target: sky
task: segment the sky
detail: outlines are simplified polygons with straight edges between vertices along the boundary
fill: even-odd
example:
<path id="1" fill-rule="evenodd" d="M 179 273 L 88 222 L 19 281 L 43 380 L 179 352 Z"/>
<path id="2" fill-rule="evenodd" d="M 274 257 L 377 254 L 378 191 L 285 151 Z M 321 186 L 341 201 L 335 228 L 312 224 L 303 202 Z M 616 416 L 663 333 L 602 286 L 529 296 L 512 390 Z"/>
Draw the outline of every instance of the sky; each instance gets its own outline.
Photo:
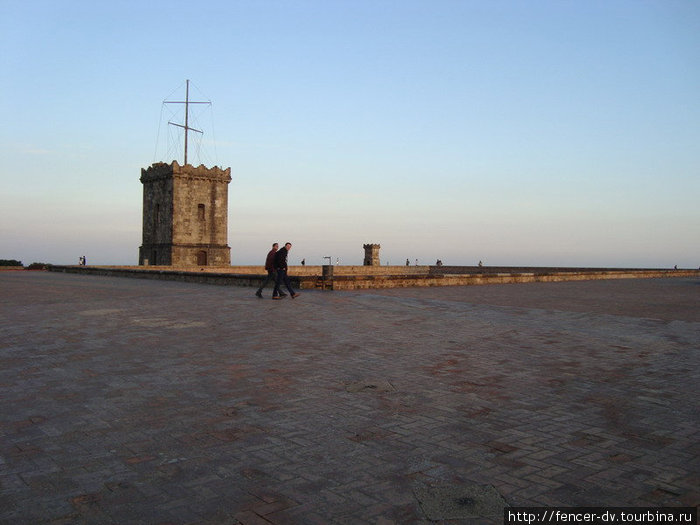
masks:
<path id="1" fill-rule="evenodd" d="M 700 2 L 693 0 L 517 0 L 373 0 L 79 1 L 0 0 L 0 259 L 74 265 L 83 254 L 89 264 L 137 264 L 141 241 L 142 197 L 141 170 L 156 162 L 182 161 L 181 135 L 168 121 L 183 122 L 183 110 L 162 102 L 182 100 L 188 78 L 191 99 L 212 102 L 193 107 L 189 123 L 204 132 L 190 136 L 189 162 L 231 168 L 228 233 L 232 265 L 262 264 L 271 242 L 293 242 L 290 263 L 322 264 L 327 255 L 343 264 L 362 264 L 365 243 L 379 243 L 382 264 L 435 264 L 453 265 L 633 267 L 700 268 Z"/>

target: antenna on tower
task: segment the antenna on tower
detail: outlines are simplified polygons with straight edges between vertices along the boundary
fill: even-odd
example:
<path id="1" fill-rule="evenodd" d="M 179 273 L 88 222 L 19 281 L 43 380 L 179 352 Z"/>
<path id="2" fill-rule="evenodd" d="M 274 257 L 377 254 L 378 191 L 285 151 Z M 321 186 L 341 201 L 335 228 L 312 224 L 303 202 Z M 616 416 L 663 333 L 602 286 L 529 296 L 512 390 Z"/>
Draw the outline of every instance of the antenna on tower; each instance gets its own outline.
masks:
<path id="1" fill-rule="evenodd" d="M 187 165 L 188 143 L 188 132 L 192 131 L 203 134 L 203 131 L 189 127 L 189 104 L 207 104 L 211 106 L 211 101 L 189 101 L 189 78 L 186 81 L 186 96 L 184 101 L 163 101 L 163 104 L 185 104 L 185 121 L 184 125 L 169 121 L 168 124 L 179 127 L 184 129 L 184 165 Z"/>

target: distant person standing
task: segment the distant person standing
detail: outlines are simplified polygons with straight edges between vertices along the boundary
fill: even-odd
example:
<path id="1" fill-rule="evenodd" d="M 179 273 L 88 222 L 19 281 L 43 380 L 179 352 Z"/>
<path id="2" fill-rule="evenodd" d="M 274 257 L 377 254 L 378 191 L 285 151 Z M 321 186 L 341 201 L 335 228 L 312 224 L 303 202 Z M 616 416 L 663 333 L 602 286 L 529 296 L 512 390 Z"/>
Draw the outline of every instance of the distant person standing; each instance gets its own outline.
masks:
<path id="1" fill-rule="evenodd" d="M 287 265 L 287 260 L 288 254 L 291 249 L 292 245 L 290 242 L 286 242 L 284 247 L 277 251 L 274 258 L 274 265 L 277 272 L 277 276 L 272 298 L 278 300 L 283 298 L 287 294 L 283 294 L 280 289 L 280 284 L 283 282 L 290 294 L 292 298 L 296 298 L 299 294 L 294 292 L 291 286 L 287 273 L 288 268 Z"/>
<path id="2" fill-rule="evenodd" d="M 303 266 L 305 266 L 305 259 L 306 258 L 302 259 L 301 264 Z"/>
<path id="3" fill-rule="evenodd" d="M 408 266 L 410 265 L 410 262 L 408 258 L 407 257 L 405 265 Z"/>
<path id="4" fill-rule="evenodd" d="M 255 294 L 257 297 L 262 299 L 262 291 L 265 286 L 270 282 L 276 282 L 275 261 L 275 256 L 277 252 L 279 247 L 278 243 L 272 243 L 272 249 L 268 253 L 266 259 L 265 265 L 265 269 L 267 272 L 267 277 L 263 281 L 259 288 Z"/>

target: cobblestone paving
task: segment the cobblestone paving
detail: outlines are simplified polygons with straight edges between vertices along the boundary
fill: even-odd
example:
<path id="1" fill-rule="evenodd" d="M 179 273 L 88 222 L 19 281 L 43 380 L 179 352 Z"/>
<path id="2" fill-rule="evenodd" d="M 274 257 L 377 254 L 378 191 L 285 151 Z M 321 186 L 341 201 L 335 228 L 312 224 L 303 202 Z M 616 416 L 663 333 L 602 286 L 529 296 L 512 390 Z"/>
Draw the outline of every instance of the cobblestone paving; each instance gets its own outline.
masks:
<path id="1" fill-rule="evenodd" d="M 345 292 L 305 292 L 296 300 L 257 300 L 252 289 L 38 272 L 0 272 L 0 524 L 113 524 L 308 524 L 501 523 L 500 517 L 430 521 L 417 496 L 434 487 L 446 493 L 466 484 L 490 487 L 510 505 L 611 506 L 691 506 L 700 504 L 700 365 L 700 279 L 635 280 Z"/>

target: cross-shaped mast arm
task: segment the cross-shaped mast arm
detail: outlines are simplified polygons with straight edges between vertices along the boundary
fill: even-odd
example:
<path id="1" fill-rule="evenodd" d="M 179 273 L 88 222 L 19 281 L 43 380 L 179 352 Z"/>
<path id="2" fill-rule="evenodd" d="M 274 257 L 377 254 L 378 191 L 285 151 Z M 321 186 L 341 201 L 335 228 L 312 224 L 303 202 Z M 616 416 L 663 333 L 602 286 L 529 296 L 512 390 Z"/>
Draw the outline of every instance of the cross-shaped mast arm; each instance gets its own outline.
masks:
<path id="1" fill-rule="evenodd" d="M 189 104 L 207 104 L 211 105 L 211 101 L 189 101 L 189 78 L 186 82 L 186 94 L 185 101 L 164 101 L 163 104 L 185 104 L 185 123 L 184 125 L 168 122 L 170 124 L 184 129 L 184 164 L 187 165 L 188 139 L 188 131 L 194 131 L 203 134 L 203 131 L 189 127 L 188 121 L 189 119 Z"/>

